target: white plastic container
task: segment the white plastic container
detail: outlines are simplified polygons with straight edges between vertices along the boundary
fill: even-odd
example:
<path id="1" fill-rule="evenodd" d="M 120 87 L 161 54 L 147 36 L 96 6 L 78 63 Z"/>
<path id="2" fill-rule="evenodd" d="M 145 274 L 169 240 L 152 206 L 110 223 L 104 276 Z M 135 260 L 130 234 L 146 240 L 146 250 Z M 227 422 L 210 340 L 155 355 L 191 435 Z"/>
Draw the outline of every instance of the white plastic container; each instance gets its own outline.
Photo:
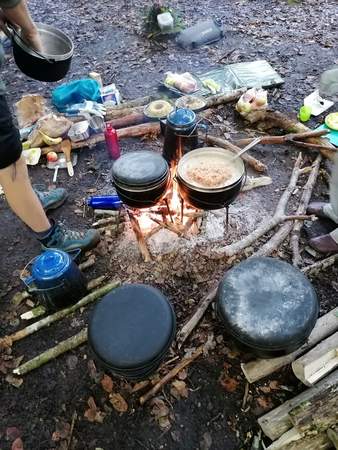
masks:
<path id="1" fill-rule="evenodd" d="M 159 14 L 157 17 L 158 25 L 162 32 L 169 32 L 173 30 L 174 28 L 174 21 L 173 17 L 170 12 L 164 12 L 166 13 Z"/>

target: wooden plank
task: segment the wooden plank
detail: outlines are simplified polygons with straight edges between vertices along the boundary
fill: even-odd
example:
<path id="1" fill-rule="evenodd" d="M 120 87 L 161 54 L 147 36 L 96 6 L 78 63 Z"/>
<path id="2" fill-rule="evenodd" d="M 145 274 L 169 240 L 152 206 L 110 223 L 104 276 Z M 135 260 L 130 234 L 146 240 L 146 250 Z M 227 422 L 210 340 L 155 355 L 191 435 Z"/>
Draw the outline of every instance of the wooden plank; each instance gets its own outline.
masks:
<path id="1" fill-rule="evenodd" d="M 329 336 L 338 331 L 338 307 L 318 319 L 316 324 L 307 342 L 299 349 L 288 355 L 271 359 L 261 359 L 249 362 L 250 363 L 240 364 L 244 374 L 249 382 L 252 383 L 257 381 L 267 376 L 286 365 L 292 363 L 296 358 L 304 353 Z"/>
<path id="2" fill-rule="evenodd" d="M 293 425 L 289 413 L 295 408 L 302 403 L 310 400 L 315 397 L 318 393 L 323 392 L 327 389 L 338 385 L 338 370 L 337 370 L 331 374 L 323 380 L 322 380 L 312 388 L 308 389 L 299 395 L 266 414 L 257 420 L 266 436 L 268 436 L 273 441 L 277 439 L 290 429 L 294 426 Z"/>
<path id="3" fill-rule="evenodd" d="M 295 376 L 307 386 L 312 386 L 317 382 L 324 377 L 338 366 L 338 332 L 323 341 L 303 356 L 299 358 L 292 363 L 292 368 Z"/>
<path id="4" fill-rule="evenodd" d="M 332 445 L 325 432 L 312 436 L 306 436 L 304 437 L 294 428 L 289 431 L 283 435 L 276 441 L 267 448 L 267 450 L 324 450 L 332 448 Z"/>

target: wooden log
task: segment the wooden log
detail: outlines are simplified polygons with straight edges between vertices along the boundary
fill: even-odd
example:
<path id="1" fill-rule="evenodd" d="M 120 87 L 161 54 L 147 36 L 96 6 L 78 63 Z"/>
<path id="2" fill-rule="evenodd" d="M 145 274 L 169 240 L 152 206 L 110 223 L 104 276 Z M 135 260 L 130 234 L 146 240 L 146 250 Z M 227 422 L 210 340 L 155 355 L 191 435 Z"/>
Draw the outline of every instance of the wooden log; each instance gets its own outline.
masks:
<path id="1" fill-rule="evenodd" d="M 87 328 L 85 328 L 77 334 L 63 341 L 32 359 L 21 365 L 17 368 L 13 370 L 13 373 L 17 375 L 23 375 L 28 373 L 35 369 L 40 367 L 50 361 L 56 358 L 62 354 L 75 348 L 87 341 Z"/>
<path id="2" fill-rule="evenodd" d="M 301 403 L 291 410 L 289 414 L 292 424 L 298 431 L 304 435 L 311 434 L 320 433 L 337 424 L 338 424 L 338 382 L 335 386 L 331 386 L 326 389 L 316 393 L 312 398 Z"/>
<path id="3" fill-rule="evenodd" d="M 204 139 L 207 144 L 227 149 L 237 154 L 242 150 L 230 142 L 224 139 L 218 137 L 207 135 L 200 134 L 201 138 Z M 267 166 L 260 161 L 250 155 L 247 153 L 241 156 L 244 161 L 248 163 L 254 170 L 261 173 L 267 171 Z"/>
<path id="4" fill-rule="evenodd" d="M 333 370 L 338 367 L 338 332 L 323 341 L 303 356 L 299 358 L 292 363 L 292 368 L 295 375 L 302 383 L 308 386 L 312 386 L 321 379 Z"/>
<path id="5" fill-rule="evenodd" d="M 276 440 L 293 427 L 293 425 L 289 413 L 296 407 L 305 402 L 312 401 L 310 400 L 328 389 L 337 387 L 338 381 L 338 372 L 337 370 L 331 374 L 313 387 L 307 390 L 261 417 L 258 422 L 264 433 L 267 436 L 272 440 Z"/>
<path id="6" fill-rule="evenodd" d="M 324 450 L 332 448 L 330 442 L 326 433 L 325 432 L 311 436 L 305 436 L 305 437 L 294 428 L 286 433 L 279 439 L 265 449 L 268 450 Z"/>
<path id="7" fill-rule="evenodd" d="M 329 439 L 334 446 L 335 449 L 338 450 L 338 425 L 334 427 L 327 430 L 327 434 Z"/>
<path id="8" fill-rule="evenodd" d="M 306 343 L 302 347 L 291 354 L 271 359 L 259 359 L 248 363 L 240 364 L 247 380 L 251 383 L 255 382 L 267 376 L 286 365 L 291 363 L 299 356 L 304 353 L 329 336 L 338 331 L 338 307 L 337 307 L 318 319 L 316 324 Z"/>
<path id="9" fill-rule="evenodd" d="M 152 259 L 151 255 L 147 246 L 145 238 L 139 224 L 137 220 L 132 213 L 128 210 L 127 212 L 130 220 L 130 222 L 136 238 L 140 252 L 144 260 L 144 262 L 150 262 Z"/>
<path id="10" fill-rule="evenodd" d="M 115 110 L 108 110 L 105 116 L 105 121 L 108 122 L 113 122 L 116 120 L 122 119 L 135 114 L 140 114 L 144 117 L 143 113 L 144 107 L 144 106 L 140 107 L 137 107 L 123 108 Z"/>
<path id="11" fill-rule="evenodd" d="M 277 144 L 279 145 L 288 143 L 295 140 L 302 140 L 310 138 L 317 137 L 325 136 L 328 132 L 328 130 L 318 130 L 312 131 L 300 133 L 293 133 L 280 136 L 273 136 L 265 135 L 261 136 L 260 141 L 260 145 L 273 145 Z M 251 143 L 255 138 L 248 138 L 244 139 L 235 140 L 235 144 L 238 146 L 243 147 Z"/>
<path id="12" fill-rule="evenodd" d="M 143 112 L 134 112 L 132 113 L 127 115 L 123 117 L 112 120 L 109 123 L 111 124 L 113 128 L 117 129 L 124 128 L 149 122 L 149 119 L 145 116 L 144 116 Z"/>
<path id="13" fill-rule="evenodd" d="M 210 108 L 219 106 L 223 104 L 230 103 L 234 101 L 239 99 L 243 93 L 247 90 L 246 88 L 242 88 L 225 94 L 221 94 L 215 95 L 208 97 L 206 101 L 206 105 L 204 109 L 208 109 Z"/>
<path id="14" fill-rule="evenodd" d="M 130 100 L 123 102 L 119 105 L 114 106 L 110 107 L 107 108 L 107 113 L 109 113 L 112 111 L 116 111 L 124 109 L 128 109 L 147 105 L 149 103 L 154 100 L 155 100 L 155 96 L 146 96 L 139 98 Z"/>

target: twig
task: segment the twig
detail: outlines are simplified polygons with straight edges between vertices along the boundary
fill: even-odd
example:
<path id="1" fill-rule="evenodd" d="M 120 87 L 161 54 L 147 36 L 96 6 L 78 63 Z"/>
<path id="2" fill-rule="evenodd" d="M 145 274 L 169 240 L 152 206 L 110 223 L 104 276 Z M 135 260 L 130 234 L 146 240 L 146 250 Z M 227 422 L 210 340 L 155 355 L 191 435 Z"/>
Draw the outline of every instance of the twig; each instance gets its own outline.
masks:
<path id="1" fill-rule="evenodd" d="M 182 370 L 189 365 L 202 354 L 204 350 L 204 346 L 200 346 L 190 357 L 185 358 L 170 371 L 169 371 L 167 375 L 160 380 L 153 388 L 140 398 L 140 404 L 142 405 L 144 404 L 153 397 L 171 380 Z"/>
<path id="2" fill-rule="evenodd" d="M 249 393 L 249 384 L 247 381 L 245 385 L 245 390 L 242 402 L 242 410 L 244 410 L 246 405 Z"/>
<path id="3" fill-rule="evenodd" d="M 101 285 L 106 278 L 106 274 L 95 279 L 89 281 L 87 285 L 88 292 L 94 289 L 95 289 Z"/>
<path id="4" fill-rule="evenodd" d="M 217 288 L 212 289 L 202 300 L 198 305 L 196 310 L 186 324 L 182 327 L 177 336 L 178 348 L 181 348 L 183 344 L 187 339 L 198 324 L 215 297 L 217 292 Z"/>
<path id="5" fill-rule="evenodd" d="M 165 228 L 175 233 L 179 236 L 182 236 L 184 231 L 180 230 L 176 225 L 169 222 L 163 222 L 155 218 L 150 217 L 152 218 L 150 219 L 163 228 Z"/>
<path id="6" fill-rule="evenodd" d="M 322 159 L 322 157 L 319 153 L 313 165 L 312 171 L 304 188 L 299 208 L 296 212 L 301 214 L 306 212 L 308 206 L 311 198 L 313 189 L 316 183 L 318 176 Z M 296 221 L 293 226 L 293 229 L 291 234 L 290 243 L 293 255 L 293 265 L 297 267 L 301 265 L 302 259 L 300 252 L 299 240 L 300 238 L 300 232 L 303 224 L 300 221 Z"/>
<path id="7" fill-rule="evenodd" d="M 335 254 L 325 259 L 315 263 L 302 269 L 303 273 L 304 273 L 309 276 L 313 276 L 333 265 L 338 261 L 338 254 Z"/>
<path id="8" fill-rule="evenodd" d="M 91 293 L 85 297 L 77 303 L 69 307 L 59 311 L 40 320 L 22 329 L 11 335 L 6 336 L 0 339 L 0 347 L 3 345 L 10 345 L 14 342 L 18 341 L 40 330 L 41 329 L 49 326 L 53 323 L 71 314 L 80 308 L 84 307 L 107 294 L 112 290 L 120 286 L 121 282 L 119 281 L 114 281 Z"/>
<path id="9" fill-rule="evenodd" d="M 31 371 L 40 367 L 50 361 L 54 359 L 64 353 L 77 347 L 87 341 L 87 328 L 85 328 L 77 334 L 63 341 L 32 359 L 21 365 L 17 368 L 13 370 L 13 373 L 20 376 L 26 374 Z"/>
<path id="10" fill-rule="evenodd" d="M 92 227 L 95 228 L 111 224 L 114 224 L 119 225 L 120 223 L 125 221 L 125 217 L 122 215 L 120 216 L 115 216 L 108 218 L 101 219 L 97 221 L 92 224 Z"/>
<path id="11" fill-rule="evenodd" d="M 46 308 L 42 305 L 40 305 L 36 307 L 22 314 L 21 313 L 20 319 L 23 320 L 31 320 L 31 319 L 39 317 L 45 314 L 46 312 Z"/>
<path id="12" fill-rule="evenodd" d="M 72 417 L 72 420 L 69 434 L 68 439 L 66 450 L 70 450 L 72 441 L 74 429 L 76 420 L 77 420 L 77 413 L 75 410 Z"/>
<path id="13" fill-rule="evenodd" d="M 274 215 L 269 218 L 262 223 L 256 229 L 243 239 L 233 244 L 231 244 L 222 248 L 217 251 L 218 256 L 225 256 L 230 257 L 236 255 L 252 244 L 278 225 L 286 220 L 285 212 L 289 200 L 296 187 L 300 172 L 300 167 L 302 160 L 302 155 L 299 154 L 293 170 L 289 184 L 285 190 L 279 201 Z"/>
<path id="14" fill-rule="evenodd" d="M 96 260 L 96 259 L 95 255 L 93 255 L 85 261 L 83 263 L 79 264 L 79 269 L 82 271 L 86 270 L 86 269 L 91 267 L 95 264 Z"/>
<path id="15" fill-rule="evenodd" d="M 149 262 L 153 259 L 152 258 L 148 249 L 144 236 L 137 220 L 132 213 L 128 210 L 127 211 L 131 224 L 132 228 L 135 234 L 139 249 L 144 260 L 144 262 Z"/>
<path id="16" fill-rule="evenodd" d="M 256 257 L 263 256 L 267 256 L 271 255 L 275 251 L 276 251 L 289 235 L 295 225 L 290 221 L 283 224 L 279 229 L 258 251 L 252 255 Z M 308 207 L 309 202 L 312 194 L 313 189 L 316 183 L 318 176 L 321 158 L 320 154 L 315 161 L 313 165 L 313 169 L 304 188 L 297 211 L 296 213 L 300 215 L 305 213 Z"/>

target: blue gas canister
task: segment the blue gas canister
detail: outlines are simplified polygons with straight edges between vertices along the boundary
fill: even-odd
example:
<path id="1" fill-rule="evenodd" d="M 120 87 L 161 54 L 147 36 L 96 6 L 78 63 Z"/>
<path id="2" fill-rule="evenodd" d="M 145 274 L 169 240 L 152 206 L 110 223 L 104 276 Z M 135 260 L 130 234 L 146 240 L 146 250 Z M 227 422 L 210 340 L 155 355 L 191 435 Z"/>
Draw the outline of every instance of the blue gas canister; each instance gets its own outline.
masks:
<path id="1" fill-rule="evenodd" d="M 24 273 L 31 272 L 30 276 L 25 278 L 21 277 L 30 292 L 38 297 L 41 302 L 51 309 L 59 309 L 75 303 L 87 294 L 87 284 L 85 278 L 72 258 L 69 254 L 57 249 L 52 249 L 44 252 L 29 263 L 25 268 Z"/>

